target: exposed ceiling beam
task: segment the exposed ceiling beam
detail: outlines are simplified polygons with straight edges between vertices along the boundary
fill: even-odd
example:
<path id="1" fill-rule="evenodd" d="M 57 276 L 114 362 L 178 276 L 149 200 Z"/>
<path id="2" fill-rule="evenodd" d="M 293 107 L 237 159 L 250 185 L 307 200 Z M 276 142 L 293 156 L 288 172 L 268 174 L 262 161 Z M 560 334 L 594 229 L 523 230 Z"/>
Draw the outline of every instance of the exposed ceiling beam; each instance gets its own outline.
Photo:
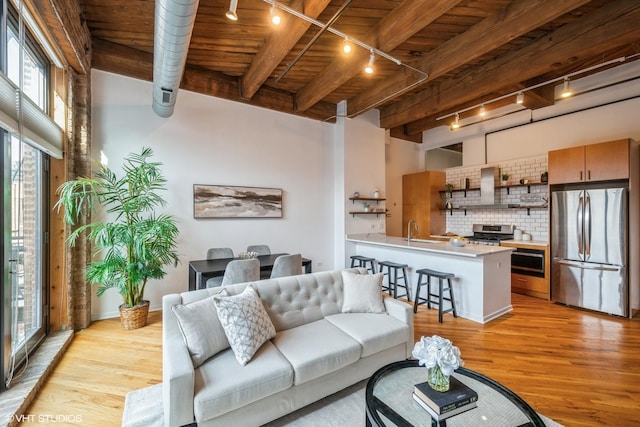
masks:
<path id="1" fill-rule="evenodd" d="M 319 102 L 310 109 L 304 112 L 297 111 L 294 107 L 294 95 L 284 91 L 264 86 L 257 92 L 251 100 L 244 99 L 240 96 L 238 79 L 205 69 L 186 65 L 180 88 L 187 90 L 243 103 L 319 120 L 324 120 L 335 115 L 336 105 L 325 102 Z M 153 79 L 153 57 L 151 53 L 145 52 L 95 38 L 94 47 L 93 66 L 98 69 L 149 81 Z"/>
<path id="2" fill-rule="evenodd" d="M 390 51 L 435 20 L 462 0 L 440 0 L 436 2 L 432 0 L 405 0 L 387 15 L 360 40 L 366 44 L 375 47 L 384 52 Z M 370 53 L 357 47 L 350 55 L 347 61 L 342 56 L 335 59 L 316 77 L 297 93 L 297 109 L 305 111 L 360 72 Z"/>
<path id="3" fill-rule="evenodd" d="M 64 54 L 66 62 L 79 74 L 87 74 L 91 67 L 91 35 L 85 22 L 82 18 L 80 6 L 78 0 L 50 0 L 38 1 L 36 0 L 31 2 L 42 18 L 55 42 Z"/>
<path id="4" fill-rule="evenodd" d="M 422 134 L 409 135 L 405 132 L 405 128 L 402 126 L 390 129 L 390 136 L 395 138 L 413 142 L 418 143 L 422 143 Z"/>
<path id="5" fill-rule="evenodd" d="M 590 57 L 613 50 L 622 45 L 634 43 L 640 40 L 640 34 L 637 30 L 637 23 L 640 19 L 640 4 L 633 0 L 620 0 L 610 3 L 538 40 L 529 43 L 521 48 L 496 58 L 484 65 L 470 70 L 455 78 L 442 81 L 437 87 L 433 86 L 411 97 L 407 98 L 381 110 L 381 126 L 387 128 L 410 122 L 407 131 L 412 134 L 420 132 L 424 129 L 419 121 L 424 118 L 465 102 L 472 98 L 477 98 L 479 94 L 498 91 L 506 86 L 519 84 L 524 81 L 560 68 L 564 68 Z"/>
<path id="6" fill-rule="evenodd" d="M 429 77 L 422 85 L 434 80 L 474 59 L 479 57 L 588 2 L 588 0 L 518 0 L 511 3 L 499 12 L 489 16 L 467 31 L 452 39 L 430 52 L 413 66 L 428 73 Z M 418 80 L 420 76 L 399 74 L 387 82 L 377 85 L 370 90 L 354 97 L 347 102 L 348 114 L 357 114 L 378 101 L 389 97 L 401 95 L 414 82 Z"/>
<path id="7" fill-rule="evenodd" d="M 251 99 L 261 86 L 306 32 L 312 24 L 307 21 L 282 13 L 283 16 L 280 31 L 274 30 L 266 41 L 255 55 L 247 71 L 242 77 L 240 86 L 242 97 Z M 296 10 L 301 10 L 304 14 L 313 18 L 317 18 L 332 0 L 296 0 L 289 6 Z"/>

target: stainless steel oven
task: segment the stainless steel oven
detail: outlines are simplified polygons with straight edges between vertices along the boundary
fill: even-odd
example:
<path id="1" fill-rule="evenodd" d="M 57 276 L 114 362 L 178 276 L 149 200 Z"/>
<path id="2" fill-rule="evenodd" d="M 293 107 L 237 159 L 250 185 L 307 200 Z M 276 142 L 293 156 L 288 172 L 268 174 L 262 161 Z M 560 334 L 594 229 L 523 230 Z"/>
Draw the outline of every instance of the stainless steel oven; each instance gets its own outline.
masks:
<path id="1" fill-rule="evenodd" d="M 511 271 L 513 273 L 545 278 L 545 253 L 543 249 L 516 248 L 512 253 L 511 258 Z"/>

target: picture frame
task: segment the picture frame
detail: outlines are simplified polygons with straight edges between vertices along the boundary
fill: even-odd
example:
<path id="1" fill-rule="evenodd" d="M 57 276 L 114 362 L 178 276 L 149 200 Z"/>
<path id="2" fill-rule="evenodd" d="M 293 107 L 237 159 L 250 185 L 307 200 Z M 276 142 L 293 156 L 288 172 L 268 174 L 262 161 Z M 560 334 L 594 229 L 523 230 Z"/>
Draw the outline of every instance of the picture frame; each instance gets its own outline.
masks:
<path id="1" fill-rule="evenodd" d="M 241 186 L 193 184 L 194 218 L 282 218 L 282 207 L 283 193 L 282 189 L 276 188 Z"/>

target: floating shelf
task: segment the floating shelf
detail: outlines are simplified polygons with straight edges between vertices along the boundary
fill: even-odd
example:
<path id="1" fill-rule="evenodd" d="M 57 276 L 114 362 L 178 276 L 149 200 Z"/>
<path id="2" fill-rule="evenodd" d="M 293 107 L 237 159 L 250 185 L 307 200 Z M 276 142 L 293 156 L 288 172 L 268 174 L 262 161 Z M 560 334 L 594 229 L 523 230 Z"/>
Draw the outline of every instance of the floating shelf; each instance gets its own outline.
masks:
<path id="1" fill-rule="evenodd" d="M 350 211 L 349 214 L 353 215 L 351 216 L 360 215 L 370 215 L 375 214 L 376 216 L 381 215 L 385 215 L 388 213 L 385 211 L 367 211 L 369 212 L 361 211 Z"/>
<path id="2" fill-rule="evenodd" d="M 507 190 L 507 194 L 510 194 L 510 188 L 516 188 L 527 187 L 527 192 L 530 193 L 532 187 L 543 186 L 547 186 L 549 183 L 535 182 L 535 183 L 531 182 L 527 184 L 516 184 L 501 186 L 495 186 L 494 188 L 498 190 L 504 188 Z M 439 190 L 440 194 L 452 193 L 456 193 L 463 192 L 466 198 L 467 192 L 474 191 L 480 191 L 480 188 L 475 188 L 461 189 L 454 189 L 450 191 L 444 190 Z"/>
<path id="3" fill-rule="evenodd" d="M 357 201 L 372 201 L 378 203 L 381 201 L 385 201 L 387 199 L 383 198 L 377 198 L 357 197 L 350 197 L 349 200 L 351 200 L 354 204 L 356 200 Z"/>
<path id="4" fill-rule="evenodd" d="M 440 210 L 449 211 L 451 216 L 453 213 L 453 211 L 464 211 L 465 217 L 468 210 L 522 210 L 527 209 L 527 215 L 530 215 L 530 211 L 533 209 L 534 210 L 548 209 L 548 205 L 520 205 L 518 206 L 504 206 L 488 207 L 486 206 L 477 208 L 472 206 L 452 208 L 445 208 Z"/>

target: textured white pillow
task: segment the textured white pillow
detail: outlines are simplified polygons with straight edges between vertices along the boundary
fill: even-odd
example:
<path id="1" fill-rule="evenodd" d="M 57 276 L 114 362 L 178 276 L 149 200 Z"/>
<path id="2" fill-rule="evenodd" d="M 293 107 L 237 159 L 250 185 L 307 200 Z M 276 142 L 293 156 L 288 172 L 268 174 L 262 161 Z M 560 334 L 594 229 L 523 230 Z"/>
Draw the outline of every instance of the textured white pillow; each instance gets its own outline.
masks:
<path id="1" fill-rule="evenodd" d="M 358 274 L 342 271 L 342 275 L 344 292 L 342 312 L 347 313 L 365 312 L 372 313 L 385 313 L 386 311 L 382 297 L 382 285 L 383 273 L 373 274 Z"/>
<path id="2" fill-rule="evenodd" d="M 247 364 L 262 344 L 276 335 L 275 329 L 255 289 L 251 286 L 247 286 L 241 294 L 230 296 L 214 296 L 214 302 L 218 312 L 218 316 L 228 340 L 238 362 L 243 366 Z"/>
<path id="3" fill-rule="evenodd" d="M 227 339 L 223 328 L 219 320 L 214 302 L 213 297 L 214 296 L 185 305 L 175 305 L 170 308 L 177 319 L 179 327 L 189 351 L 194 367 L 197 368 L 209 358 L 221 351 L 229 347 L 229 343 Z M 220 294 L 228 295 L 226 290 L 222 290 Z"/>

